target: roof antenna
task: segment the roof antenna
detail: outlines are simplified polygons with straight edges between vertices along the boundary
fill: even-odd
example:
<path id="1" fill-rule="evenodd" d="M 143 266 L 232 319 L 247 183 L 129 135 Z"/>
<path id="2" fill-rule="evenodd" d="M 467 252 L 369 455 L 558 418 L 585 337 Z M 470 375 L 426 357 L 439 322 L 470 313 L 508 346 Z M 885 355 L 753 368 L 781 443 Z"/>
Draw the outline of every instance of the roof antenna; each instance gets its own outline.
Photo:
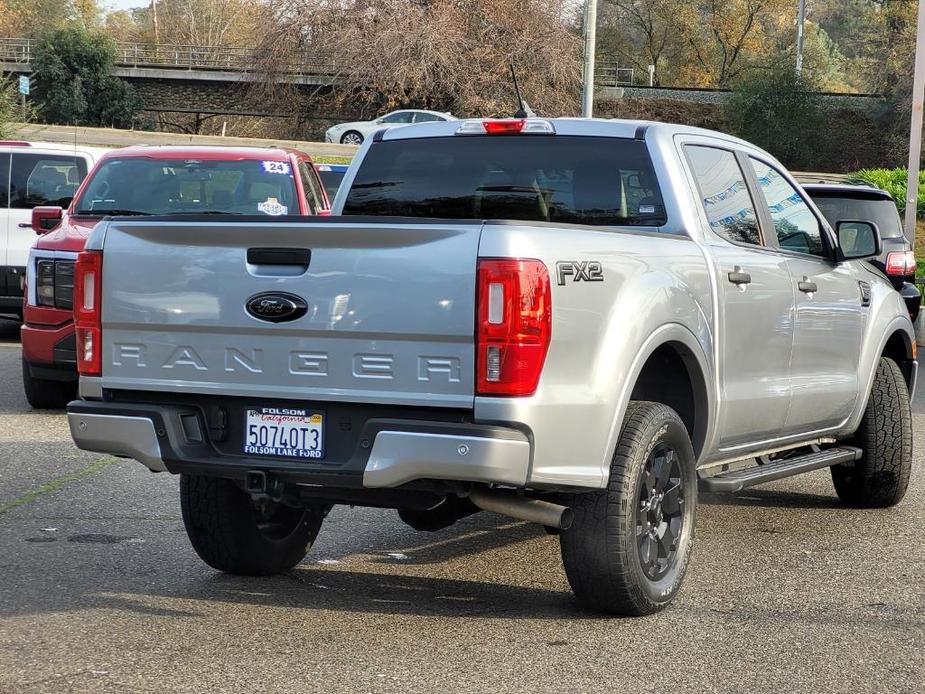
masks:
<path id="1" fill-rule="evenodd" d="M 531 117 L 535 117 L 536 115 L 524 99 L 521 94 L 514 65 L 513 59 L 510 60 L 510 70 L 518 104 L 518 109 L 514 114 L 513 118 L 521 119 Z"/>

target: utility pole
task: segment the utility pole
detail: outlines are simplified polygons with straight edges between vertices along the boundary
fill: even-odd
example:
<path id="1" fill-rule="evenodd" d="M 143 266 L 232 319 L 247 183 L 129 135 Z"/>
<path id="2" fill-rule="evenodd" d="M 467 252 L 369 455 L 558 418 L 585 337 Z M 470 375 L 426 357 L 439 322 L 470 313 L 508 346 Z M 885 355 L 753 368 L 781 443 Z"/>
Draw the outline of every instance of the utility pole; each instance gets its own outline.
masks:
<path id="1" fill-rule="evenodd" d="M 914 243 L 915 237 L 919 171 L 921 160 L 921 149 L 923 122 L 923 98 L 925 98 L 925 1 L 919 0 L 918 5 L 916 52 L 912 97 L 912 108 L 909 144 L 908 172 L 905 217 L 905 231 L 908 238 Z"/>
<path id="2" fill-rule="evenodd" d="M 159 31 L 157 13 L 157 0 L 151 0 L 151 5 L 152 19 L 155 43 L 156 48 L 160 44 L 159 35 Z M 157 48 L 154 50 L 157 51 Z"/>
<path id="3" fill-rule="evenodd" d="M 806 10 L 806 0 L 799 0 L 799 5 L 797 25 L 796 60 L 796 73 L 799 77 L 802 74 L 803 60 L 805 24 Z"/>
<path id="4" fill-rule="evenodd" d="M 595 74 L 596 32 L 597 14 L 597 0 L 586 0 L 584 23 L 584 81 L 582 99 L 582 117 L 591 118 L 593 113 Z"/>

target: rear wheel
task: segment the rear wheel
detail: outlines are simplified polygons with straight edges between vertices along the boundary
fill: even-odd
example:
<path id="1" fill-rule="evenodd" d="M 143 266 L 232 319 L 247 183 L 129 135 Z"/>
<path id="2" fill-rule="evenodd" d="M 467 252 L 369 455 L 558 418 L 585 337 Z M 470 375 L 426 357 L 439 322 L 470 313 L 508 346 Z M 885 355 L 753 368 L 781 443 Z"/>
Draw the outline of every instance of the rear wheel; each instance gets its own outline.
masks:
<path id="1" fill-rule="evenodd" d="M 28 363 L 23 359 L 22 364 L 22 373 L 24 392 L 27 400 L 31 407 L 38 409 L 62 409 L 72 400 L 76 399 L 77 389 L 75 381 L 61 381 L 42 379 L 33 377 Z"/>
<path id="2" fill-rule="evenodd" d="M 182 474 L 180 484 L 182 514 L 187 533 L 193 547 L 202 560 L 215 569 L 228 573 L 246 575 L 271 575 L 289 570 L 302 560 L 317 536 L 326 512 L 326 507 L 314 506 L 295 507 L 273 502 L 256 502 L 232 481 L 221 478 Z"/>
<path id="3" fill-rule="evenodd" d="M 691 551 L 696 511 L 696 479 L 694 454 L 687 431 L 675 411 L 661 403 L 630 402 L 612 465 L 607 489 L 596 492 L 573 494 L 568 501 L 575 514 L 573 526 L 561 532 L 560 540 L 564 567 L 571 587 L 581 603 L 594 609 L 625 615 L 647 615 L 663 609 L 677 594 L 685 575 Z"/>
<path id="4" fill-rule="evenodd" d="M 831 472 L 834 485 L 839 498 L 848 505 L 868 508 L 887 507 L 898 503 L 905 494 L 911 473 L 912 459 L 912 429 L 910 399 L 906 383 L 896 362 L 883 356 L 879 362 L 867 407 L 852 443 L 863 449 L 862 457 L 855 462 L 832 466 Z"/>

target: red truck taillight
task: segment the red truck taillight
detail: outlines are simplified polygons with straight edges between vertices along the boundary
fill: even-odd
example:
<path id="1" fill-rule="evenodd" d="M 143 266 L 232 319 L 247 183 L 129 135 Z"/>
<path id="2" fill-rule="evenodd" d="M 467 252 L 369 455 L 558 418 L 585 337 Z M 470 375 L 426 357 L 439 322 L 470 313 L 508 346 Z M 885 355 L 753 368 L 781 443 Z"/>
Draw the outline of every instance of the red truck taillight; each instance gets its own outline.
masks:
<path id="1" fill-rule="evenodd" d="M 78 256 L 75 267 L 74 288 L 74 314 L 77 348 L 78 373 L 85 376 L 101 376 L 101 317 L 102 251 L 83 251 Z"/>
<path id="2" fill-rule="evenodd" d="M 481 259 L 478 263 L 477 296 L 477 364 L 476 393 L 480 395 L 503 396 L 530 396 L 536 391 L 551 339 L 552 316 L 550 280 L 546 266 L 540 260 L 524 259 Z"/>
<path id="3" fill-rule="evenodd" d="M 902 252 L 892 252 L 888 254 L 885 265 L 887 274 L 892 275 L 900 275 L 913 274 L 916 270 L 916 261 L 914 251 L 904 251 Z"/>

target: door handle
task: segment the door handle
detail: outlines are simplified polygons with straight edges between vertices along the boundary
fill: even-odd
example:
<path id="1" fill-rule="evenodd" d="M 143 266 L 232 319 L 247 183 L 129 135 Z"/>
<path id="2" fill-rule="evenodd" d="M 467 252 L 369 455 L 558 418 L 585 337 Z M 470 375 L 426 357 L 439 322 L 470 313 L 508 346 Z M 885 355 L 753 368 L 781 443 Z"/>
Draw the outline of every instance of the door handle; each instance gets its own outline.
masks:
<path id="1" fill-rule="evenodd" d="M 32 226 L 31 222 L 20 222 L 22 223 L 18 223 L 18 227 L 21 228 L 31 228 Z"/>
<path id="2" fill-rule="evenodd" d="M 798 282 L 798 288 L 801 292 L 808 293 L 814 293 L 818 291 L 818 288 L 815 282 L 810 281 L 808 277 L 804 276 L 802 281 Z"/>
<path id="3" fill-rule="evenodd" d="M 298 248 L 249 248 L 247 251 L 247 263 L 254 265 L 285 266 L 302 266 L 307 268 L 310 262 L 311 254 L 310 249 Z"/>
<path id="4" fill-rule="evenodd" d="M 752 280 L 750 274 L 744 271 L 739 266 L 735 266 L 733 271 L 729 272 L 728 275 L 728 281 L 736 285 L 745 285 L 750 284 Z"/>

